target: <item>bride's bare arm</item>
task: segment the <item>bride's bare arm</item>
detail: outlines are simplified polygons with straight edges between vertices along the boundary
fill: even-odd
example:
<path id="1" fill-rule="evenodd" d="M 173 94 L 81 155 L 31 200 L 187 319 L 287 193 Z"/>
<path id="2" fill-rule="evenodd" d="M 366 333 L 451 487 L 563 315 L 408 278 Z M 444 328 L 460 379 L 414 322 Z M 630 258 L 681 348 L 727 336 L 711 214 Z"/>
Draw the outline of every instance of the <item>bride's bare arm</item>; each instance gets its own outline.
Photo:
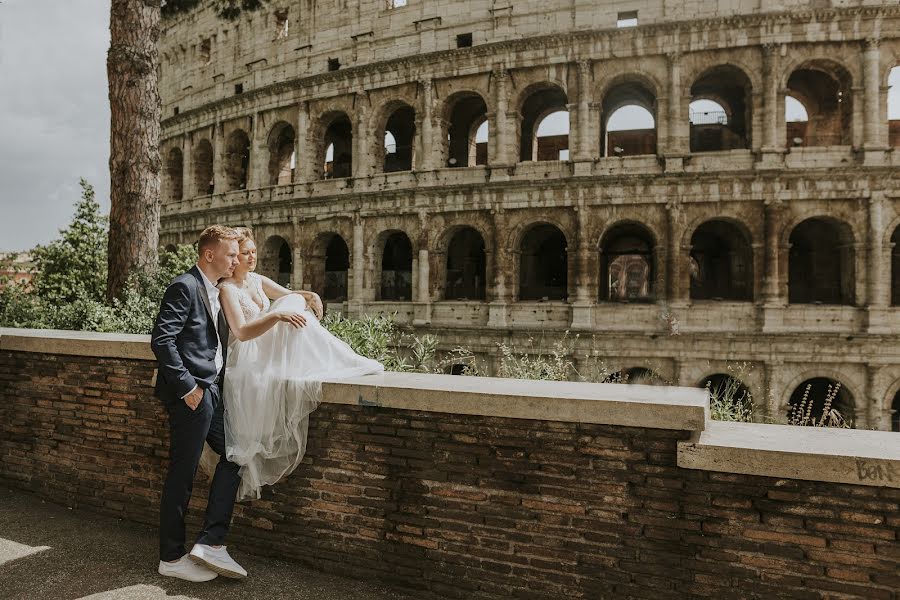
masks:
<path id="1" fill-rule="evenodd" d="M 260 275 L 263 290 L 267 297 L 273 300 L 276 300 L 284 296 L 292 293 L 302 295 L 317 318 L 321 320 L 323 315 L 323 308 L 321 299 L 316 293 L 302 290 L 292 291 L 287 289 L 265 276 Z"/>
<path id="2" fill-rule="evenodd" d="M 279 322 L 286 322 L 297 328 L 305 326 L 306 320 L 301 313 L 290 311 L 277 311 L 265 313 L 258 318 L 249 322 L 245 320 L 243 312 L 240 306 L 236 291 L 228 285 L 222 285 L 220 289 L 220 302 L 228 324 L 234 336 L 240 341 L 245 341 L 253 339 L 263 334 Z"/>

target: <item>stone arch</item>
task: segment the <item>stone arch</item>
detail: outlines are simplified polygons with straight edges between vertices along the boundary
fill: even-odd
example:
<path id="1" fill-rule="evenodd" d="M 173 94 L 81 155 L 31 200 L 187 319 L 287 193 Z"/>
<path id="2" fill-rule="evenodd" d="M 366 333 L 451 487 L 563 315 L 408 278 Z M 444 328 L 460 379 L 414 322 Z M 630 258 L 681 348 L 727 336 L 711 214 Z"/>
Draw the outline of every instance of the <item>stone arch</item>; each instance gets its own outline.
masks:
<path id="1" fill-rule="evenodd" d="M 487 164 L 488 142 L 477 142 L 475 137 L 478 127 L 487 121 L 488 105 L 481 93 L 470 91 L 458 91 L 449 96 L 444 103 L 442 131 L 440 141 L 445 150 L 442 154 L 444 158 L 444 166 L 455 167 L 463 167 Z"/>
<path id="2" fill-rule="evenodd" d="M 519 256 L 518 281 L 518 297 L 519 301 L 540 300 L 566 300 L 568 296 L 568 270 L 569 263 L 567 238 L 562 229 L 548 222 L 540 221 L 531 224 L 524 230 L 517 248 Z"/>
<path id="3" fill-rule="evenodd" d="M 269 236 L 263 245 L 260 255 L 259 265 L 260 273 L 268 277 L 280 285 L 290 288 L 292 284 L 293 270 L 293 253 L 289 242 L 283 237 L 276 235 Z"/>
<path id="4" fill-rule="evenodd" d="M 889 386 L 887 394 L 883 401 L 884 410 L 891 411 L 890 416 L 890 430 L 894 432 L 900 432 L 900 379 L 897 379 Z"/>
<path id="5" fill-rule="evenodd" d="M 548 82 L 543 82 L 529 86 L 520 94 L 518 103 L 519 125 L 519 161 L 545 160 L 555 152 L 559 152 L 569 147 L 569 134 L 558 135 L 546 140 L 542 144 L 538 142 L 537 130 L 544 118 L 556 112 L 567 112 L 568 97 L 562 86 Z"/>
<path id="6" fill-rule="evenodd" d="M 821 418 L 829 391 L 829 385 L 834 392 L 835 385 L 839 383 L 840 387 L 834 397 L 831 408 L 839 412 L 847 423 L 852 423 L 856 418 L 856 400 L 857 396 L 847 385 L 844 379 L 817 371 L 817 375 L 807 376 L 788 388 L 786 401 L 783 406 L 788 416 L 790 416 L 791 408 L 795 407 L 799 411 L 801 407 L 810 406 L 810 419 L 817 421 Z M 802 398 L 808 385 L 809 389 L 805 405 Z"/>
<path id="7" fill-rule="evenodd" d="M 852 143 L 853 111 L 854 98 L 852 97 L 853 77 L 850 70 L 843 64 L 830 58 L 814 58 L 797 63 L 788 73 L 785 84 L 786 95 L 793 97 L 803 105 L 808 115 L 808 121 L 795 123 L 788 130 L 788 146 L 813 146 L 846 145 Z M 795 142 L 794 138 L 801 139 L 800 143 Z"/>
<path id="8" fill-rule="evenodd" d="M 705 220 L 690 232 L 689 246 L 690 268 L 690 299 L 695 300 L 753 301 L 754 272 L 752 238 L 749 230 L 742 222 L 735 219 L 718 217 Z"/>
<path id="9" fill-rule="evenodd" d="M 213 194 L 215 190 L 214 185 L 214 154 L 213 147 L 210 141 L 204 138 L 195 144 L 192 154 L 193 172 L 195 184 L 195 193 L 200 196 Z"/>
<path id="10" fill-rule="evenodd" d="M 417 128 L 417 114 L 413 103 L 398 99 L 392 99 L 383 104 L 377 112 L 374 156 L 376 164 L 381 166 L 383 172 L 411 171 L 416 163 L 415 151 Z M 393 138 L 392 147 L 388 147 L 388 138 Z"/>
<path id="11" fill-rule="evenodd" d="M 324 302 L 341 302 L 346 300 L 348 296 L 348 277 L 351 261 L 351 257 L 349 247 L 341 233 L 329 230 L 316 235 L 309 247 L 304 266 L 305 279 L 308 283 L 311 290 L 319 294 Z"/>
<path id="12" fill-rule="evenodd" d="M 486 300 L 487 258 L 485 238 L 476 228 L 469 226 L 456 226 L 447 235 L 446 266 L 445 271 L 444 296 L 445 300 Z"/>
<path id="13" fill-rule="evenodd" d="M 725 115 L 711 115 L 701 118 L 691 114 L 690 119 L 690 152 L 703 152 L 750 148 L 752 127 L 753 85 L 747 71 L 729 63 L 724 63 L 707 68 L 694 79 L 690 87 L 691 103 L 701 100 L 710 100 L 724 108 Z"/>
<path id="14" fill-rule="evenodd" d="M 718 372 L 705 376 L 698 381 L 695 386 L 709 391 L 711 401 L 714 399 L 740 403 L 741 407 L 746 410 L 752 410 L 754 403 L 753 396 L 749 387 L 745 382 L 729 373 Z"/>
<path id="15" fill-rule="evenodd" d="M 345 111 L 336 110 L 324 113 L 317 121 L 316 134 L 316 161 L 314 170 L 316 178 L 327 179 L 352 177 L 353 171 L 353 127 L 351 119 Z"/>
<path id="16" fill-rule="evenodd" d="M 166 181 L 167 199 L 171 201 L 179 201 L 183 199 L 183 184 L 184 162 L 183 154 L 180 148 L 172 147 L 168 153 L 166 163 Z"/>
<path id="17" fill-rule="evenodd" d="M 654 82 L 642 76 L 629 74 L 618 76 L 606 82 L 602 88 L 600 124 L 601 146 L 601 156 L 625 156 L 645 154 L 655 154 L 657 150 L 658 128 L 659 124 L 656 86 Z M 641 128 L 610 131 L 610 120 L 618 111 L 631 107 L 638 107 L 648 112 L 653 121 L 653 129 Z M 615 151 L 618 147 L 622 151 Z"/>
<path id="18" fill-rule="evenodd" d="M 380 233 L 376 241 L 376 248 L 378 263 L 379 286 L 377 300 L 386 301 L 412 301 L 412 272 L 413 248 L 411 239 L 405 232 L 398 230 L 388 230 Z"/>
<path id="19" fill-rule="evenodd" d="M 794 304 L 830 304 L 853 305 L 855 296 L 855 262 L 854 239 L 852 228 L 845 222 L 832 217 L 811 217 L 795 225 L 790 233 L 788 259 L 788 302 Z"/>
<path id="20" fill-rule="evenodd" d="M 293 126 L 284 121 L 279 121 L 271 128 L 268 136 L 267 145 L 269 154 L 268 175 L 268 185 L 286 185 L 292 183 L 294 177 L 295 161 L 296 135 Z"/>
<path id="21" fill-rule="evenodd" d="M 227 191 L 243 190 L 247 188 L 249 175 L 251 146 L 249 137 L 243 129 L 234 129 L 229 135 L 226 141 L 225 167 L 227 187 Z"/>
<path id="22" fill-rule="evenodd" d="M 619 302 L 652 302 L 658 290 L 655 289 L 658 267 L 656 259 L 657 243 L 653 232 L 640 222 L 629 220 L 620 220 L 606 228 L 599 242 L 600 262 L 599 267 L 599 300 Z"/>

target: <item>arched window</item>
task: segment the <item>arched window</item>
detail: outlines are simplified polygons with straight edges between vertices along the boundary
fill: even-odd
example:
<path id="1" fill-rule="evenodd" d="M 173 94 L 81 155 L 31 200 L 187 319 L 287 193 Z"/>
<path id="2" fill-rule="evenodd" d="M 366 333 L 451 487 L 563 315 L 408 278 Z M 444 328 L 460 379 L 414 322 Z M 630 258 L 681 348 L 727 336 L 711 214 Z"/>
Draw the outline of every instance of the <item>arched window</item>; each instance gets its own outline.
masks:
<path id="1" fill-rule="evenodd" d="M 567 288 L 568 262 L 566 237 L 558 228 L 549 224 L 538 224 L 531 228 L 522 239 L 520 246 L 519 299 L 524 301 L 533 300 L 566 300 L 568 292 Z"/>
<path id="2" fill-rule="evenodd" d="M 852 425 L 854 418 L 854 399 L 848 390 L 838 381 L 824 377 L 816 377 L 805 381 L 798 386 L 792 394 L 789 401 L 788 418 L 792 424 L 801 425 L 839 425 L 842 421 Z M 831 408 L 826 412 L 826 406 Z"/>
<path id="3" fill-rule="evenodd" d="M 792 231 L 790 237 L 789 262 L 788 274 L 789 278 L 789 303 L 806 304 L 833 304 L 852 305 L 854 301 L 854 255 L 852 234 L 848 225 L 833 220 L 822 218 L 811 218 L 800 223 Z"/>
<path id="4" fill-rule="evenodd" d="M 568 114 L 566 106 L 568 101 L 565 92 L 557 86 L 548 85 L 535 90 L 526 98 L 521 107 L 520 161 L 547 160 L 568 160 L 568 135 L 569 129 Z M 539 130 L 543 124 L 543 130 Z"/>
<path id="5" fill-rule="evenodd" d="M 226 170 L 228 189 L 230 191 L 246 189 L 248 182 L 251 146 L 249 138 L 245 132 L 241 130 L 236 130 L 228 136 L 226 147 Z"/>
<path id="6" fill-rule="evenodd" d="M 402 106 L 394 111 L 387 120 L 385 128 L 384 149 L 384 172 L 408 171 L 413 169 L 414 155 L 415 123 L 415 112 L 413 108 L 408 106 Z"/>
<path id="7" fill-rule="evenodd" d="M 654 244 L 652 235 L 643 227 L 634 223 L 625 223 L 616 226 L 604 235 L 601 246 L 600 275 L 600 301 L 639 302 L 653 301 L 654 296 L 653 282 L 655 277 L 654 262 L 653 258 Z"/>
<path id="8" fill-rule="evenodd" d="M 710 220 L 699 226 L 691 238 L 691 277 L 690 298 L 697 300 L 716 300 L 749 301 L 753 299 L 753 289 L 752 250 L 750 241 L 744 231 L 732 223 L 721 220 Z"/>
<path id="9" fill-rule="evenodd" d="M 749 148 L 750 144 L 752 93 L 750 80 L 743 71 L 730 65 L 720 65 L 708 70 L 695 81 L 691 88 L 690 119 L 690 152 L 705 152 Z"/>
<path id="10" fill-rule="evenodd" d="M 183 155 L 180 149 L 176 148 L 172 148 L 169 153 L 168 157 L 166 170 L 168 186 L 168 196 L 171 201 L 180 201 L 183 197 Z"/>
<path id="11" fill-rule="evenodd" d="M 464 227 L 457 231 L 452 237 L 448 247 L 445 295 L 446 300 L 484 300 L 486 287 L 486 264 L 485 243 L 480 233 L 471 227 Z"/>
<path id="12" fill-rule="evenodd" d="M 270 133 L 268 143 L 268 148 L 270 156 L 268 172 L 269 176 L 269 185 L 283 185 L 290 184 L 293 180 L 293 174 L 295 166 L 295 135 L 293 127 L 282 121 L 274 127 Z"/>
<path id="13" fill-rule="evenodd" d="M 752 396 L 748 387 L 738 379 L 729 374 L 717 373 L 704 378 L 697 387 L 709 390 L 711 403 L 717 404 L 714 409 L 721 411 L 728 411 L 731 416 L 738 417 L 732 420 L 744 420 L 751 415 L 753 403 Z"/>
<path id="14" fill-rule="evenodd" d="M 381 290 L 380 299 L 390 301 L 410 301 L 412 297 L 412 245 L 407 235 L 402 232 L 394 232 L 387 237 L 382 254 L 381 283 Z"/>
<path id="15" fill-rule="evenodd" d="M 343 178 L 352 177 L 353 148 L 352 125 L 348 116 L 343 113 L 336 113 L 330 116 L 330 121 L 324 135 L 323 153 L 320 157 L 322 179 Z"/>
<path id="16" fill-rule="evenodd" d="M 785 96 L 785 118 L 787 130 L 787 139 L 789 147 L 801 147 L 806 145 L 807 133 L 809 118 L 808 112 L 803 104 L 797 99 L 791 96 Z"/>
<path id="17" fill-rule="evenodd" d="M 605 94 L 602 104 L 601 139 L 602 155 L 607 157 L 652 154 L 657 153 L 657 136 L 655 115 L 656 109 L 656 99 L 653 93 L 639 82 L 623 82 L 613 87 Z"/>
<path id="18" fill-rule="evenodd" d="M 463 167 L 486 163 L 487 153 L 487 107 L 485 101 L 478 94 L 464 93 L 450 100 L 448 111 L 448 123 L 447 127 L 448 147 L 446 166 L 453 167 Z M 478 140 L 478 134 L 482 135 L 484 139 Z M 479 143 L 484 145 L 479 149 Z"/>
<path id="19" fill-rule="evenodd" d="M 196 186 L 195 193 L 199 196 L 214 194 L 213 148 L 208 139 L 202 139 L 196 145 L 193 151 L 193 163 L 195 184 Z"/>
<path id="20" fill-rule="evenodd" d="M 898 390 L 893 399 L 891 406 L 891 431 L 900 432 L 900 390 Z"/>
<path id="21" fill-rule="evenodd" d="M 847 145 L 851 143 L 852 114 L 851 77 L 847 69 L 832 61 L 823 59 L 808 61 L 792 72 L 787 83 L 787 94 L 802 104 L 807 114 L 807 120 L 804 135 L 798 135 L 799 126 L 788 126 L 787 146 L 808 146 Z M 798 145 L 793 138 L 800 138 L 804 141 Z"/>

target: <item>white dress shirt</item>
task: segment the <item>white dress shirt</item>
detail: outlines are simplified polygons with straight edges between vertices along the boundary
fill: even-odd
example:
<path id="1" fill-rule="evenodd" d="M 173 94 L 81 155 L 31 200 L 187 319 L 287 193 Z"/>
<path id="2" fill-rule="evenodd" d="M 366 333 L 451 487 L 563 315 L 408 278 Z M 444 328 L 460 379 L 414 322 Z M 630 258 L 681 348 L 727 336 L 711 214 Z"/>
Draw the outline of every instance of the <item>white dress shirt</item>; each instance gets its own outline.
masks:
<path id="1" fill-rule="evenodd" d="M 213 323 L 217 333 L 216 340 L 216 347 L 215 364 L 217 373 L 221 372 L 223 364 L 223 358 L 221 345 L 218 335 L 218 315 L 221 309 L 218 289 L 205 274 L 202 270 L 198 268 L 204 283 L 206 293 L 208 297 L 211 310 Z M 182 397 L 182 399 L 194 392 L 198 386 L 196 385 L 189 393 Z"/>

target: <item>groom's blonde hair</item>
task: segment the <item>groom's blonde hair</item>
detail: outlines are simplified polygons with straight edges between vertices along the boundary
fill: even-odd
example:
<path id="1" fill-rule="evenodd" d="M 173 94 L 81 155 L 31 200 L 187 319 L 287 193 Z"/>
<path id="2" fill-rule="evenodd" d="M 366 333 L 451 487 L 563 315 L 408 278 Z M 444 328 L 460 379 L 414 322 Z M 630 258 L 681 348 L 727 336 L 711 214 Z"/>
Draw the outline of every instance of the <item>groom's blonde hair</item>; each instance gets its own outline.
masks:
<path id="1" fill-rule="evenodd" d="M 221 241 L 240 240 L 240 234 L 233 228 L 221 225 L 213 225 L 203 230 L 198 241 L 198 254 L 202 254 L 205 249 L 213 247 Z"/>

